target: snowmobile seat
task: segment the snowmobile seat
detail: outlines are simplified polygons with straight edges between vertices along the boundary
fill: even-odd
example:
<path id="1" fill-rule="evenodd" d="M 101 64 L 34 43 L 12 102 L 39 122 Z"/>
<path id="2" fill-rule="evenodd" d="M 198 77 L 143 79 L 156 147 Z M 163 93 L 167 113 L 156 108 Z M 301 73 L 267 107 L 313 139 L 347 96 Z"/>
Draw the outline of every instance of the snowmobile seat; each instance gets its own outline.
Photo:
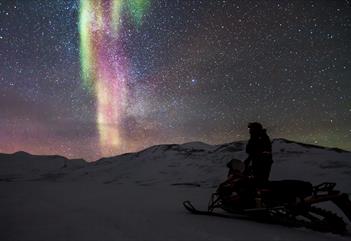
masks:
<path id="1" fill-rule="evenodd" d="M 303 181 L 297 180 L 282 180 L 278 181 L 269 181 L 269 182 L 266 187 L 270 192 L 270 198 L 277 200 L 280 200 L 290 202 L 290 201 L 294 202 L 297 198 L 303 199 L 308 196 L 311 196 L 313 192 L 313 188 L 311 183 Z"/>

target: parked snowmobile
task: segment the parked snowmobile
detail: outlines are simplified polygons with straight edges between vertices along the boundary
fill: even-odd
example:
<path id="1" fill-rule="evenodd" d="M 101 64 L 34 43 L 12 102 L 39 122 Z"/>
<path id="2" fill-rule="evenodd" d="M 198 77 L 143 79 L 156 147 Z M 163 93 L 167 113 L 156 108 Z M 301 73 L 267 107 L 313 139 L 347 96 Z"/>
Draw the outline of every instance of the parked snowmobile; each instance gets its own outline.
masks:
<path id="1" fill-rule="evenodd" d="M 207 212 L 198 210 L 188 201 L 183 202 L 184 207 L 189 211 L 196 214 L 238 218 L 252 219 L 264 222 L 278 223 L 290 226 L 300 227 L 302 226 L 324 232 L 342 233 L 346 231 L 346 224 L 343 219 L 334 213 L 316 206 L 316 204 L 328 201 L 331 201 L 339 207 L 351 222 L 351 202 L 346 194 L 334 189 L 336 184 L 334 183 L 324 183 L 314 186 L 311 183 L 297 180 L 270 181 L 263 186 L 258 187 L 250 176 L 242 175 L 242 169 L 230 170 L 227 180 L 219 185 L 218 189 L 212 195 L 210 199 Z M 224 210 L 228 213 L 214 211 L 218 209 Z"/>

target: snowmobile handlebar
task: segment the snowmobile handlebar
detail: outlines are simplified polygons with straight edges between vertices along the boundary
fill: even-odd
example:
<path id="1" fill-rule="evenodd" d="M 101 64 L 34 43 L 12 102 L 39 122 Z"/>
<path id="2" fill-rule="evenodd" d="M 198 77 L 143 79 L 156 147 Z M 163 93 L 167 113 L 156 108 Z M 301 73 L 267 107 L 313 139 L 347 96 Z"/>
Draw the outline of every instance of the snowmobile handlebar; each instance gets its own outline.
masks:
<path id="1" fill-rule="evenodd" d="M 321 192 L 329 192 L 333 191 L 335 186 L 336 186 L 336 183 L 327 182 L 323 182 L 325 183 L 322 183 L 313 187 L 313 194 L 315 195 Z"/>

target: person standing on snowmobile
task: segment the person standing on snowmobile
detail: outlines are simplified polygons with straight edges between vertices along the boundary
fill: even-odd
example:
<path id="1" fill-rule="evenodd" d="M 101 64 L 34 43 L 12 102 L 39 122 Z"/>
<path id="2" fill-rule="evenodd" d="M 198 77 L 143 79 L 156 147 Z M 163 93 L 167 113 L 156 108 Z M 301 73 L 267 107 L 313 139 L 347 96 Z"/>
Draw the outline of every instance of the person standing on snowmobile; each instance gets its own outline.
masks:
<path id="1" fill-rule="evenodd" d="M 246 147 L 246 152 L 249 156 L 245 161 L 245 169 L 244 173 L 248 175 L 252 175 L 255 181 L 256 185 L 264 185 L 268 181 L 273 161 L 272 158 L 272 146 L 271 141 L 269 137 L 266 132 L 266 129 L 263 129 L 262 125 L 258 122 L 248 123 L 248 127 L 250 132 L 250 138 Z"/>

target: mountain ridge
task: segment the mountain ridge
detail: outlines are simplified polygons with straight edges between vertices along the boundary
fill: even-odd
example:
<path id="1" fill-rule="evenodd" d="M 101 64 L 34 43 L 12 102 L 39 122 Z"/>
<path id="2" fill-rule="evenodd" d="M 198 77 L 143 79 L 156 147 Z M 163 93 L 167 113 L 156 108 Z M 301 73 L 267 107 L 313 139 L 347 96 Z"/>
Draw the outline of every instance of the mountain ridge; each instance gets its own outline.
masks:
<path id="1" fill-rule="evenodd" d="M 93 163 L 98 162 L 102 160 L 124 156 L 129 155 L 133 155 L 156 149 L 165 149 L 165 150 L 178 148 L 179 149 L 187 149 L 191 148 L 195 151 L 204 151 L 205 149 L 199 146 L 206 147 L 209 149 L 214 149 L 214 151 L 226 147 L 234 145 L 236 146 L 241 145 L 239 146 L 245 145 L 248 141 L 237 141 L 220 144 L 214 144 L 214 145 L 199 141 L 194 141 L 192 142 L 187 142 L 180 144 L 159 144 L 151 146 L 139 151 L 133 152 L 127 152 L 122 154 L 111 156 L 106 157 L 102 157 L 94 161 L 89 162 L 82 158 L 68 158 L 64 156 L 56 154 L 32 154 L 28 152 L 24 151 L 17 151 L 13 153 L 0 153 L 0 162 L 3 157 L 17 156 L 26 157 L 30 156 L 31 157 L 40 157 L 55 158 L 59 159 L 62 158 L 68 160 L 68 161 L 83 160 L 88 163 Z M 272 141 L 272 145 L 276 142 L 283 142 L 291 144 L 296 144 L 306 148 L 314 148 L 324 150 L 329 150 L 334 151 L 340 153 L 350 153 L 350 151 L 343 149 L 335 147 L 330 147 L 312 144 L 291 140 L 284 138 L 274 138 Z"/>
<path id="2" fill-rule="evenodd" d="M 205 143 L 195 142 L 180 144 L 155 145 L 138 152 L 103 158 L 97 161 L 89 163 L 82 160 L 72 160 L 59 156 L 42 156 L 28 155 L 24 152 L 0 155 L 0 181 L 35 181 L 39 180 L 59 182 L 82 182 L 89 181 L 107 184 L 113 183 L 117 184 L 130 183 L 143 186 L 158 185 L 184 185 L 198 187 L 214 187 L 224 180 L 227 174 L 226 164 L 233 158 L 243 160 L 247 159 L 247 154 L 245 150 L 246 142 L 242 141 L 216 145 L 209 145 Z M 273 140 L 273 157 L 274 163 L 272 167 L 271 178 L 276 179 L 300 179 L 317 183 L 328 181 L 340 183 L 348 189 L 351 185 L 350 181 L 346 181 L 351 174 L 351 152 L 340 152 L 326 148 L 317 148 L 313 146 L 301 144 L 280 138 Z M 311 172 L 313 176 L 311 181 Z"/>

